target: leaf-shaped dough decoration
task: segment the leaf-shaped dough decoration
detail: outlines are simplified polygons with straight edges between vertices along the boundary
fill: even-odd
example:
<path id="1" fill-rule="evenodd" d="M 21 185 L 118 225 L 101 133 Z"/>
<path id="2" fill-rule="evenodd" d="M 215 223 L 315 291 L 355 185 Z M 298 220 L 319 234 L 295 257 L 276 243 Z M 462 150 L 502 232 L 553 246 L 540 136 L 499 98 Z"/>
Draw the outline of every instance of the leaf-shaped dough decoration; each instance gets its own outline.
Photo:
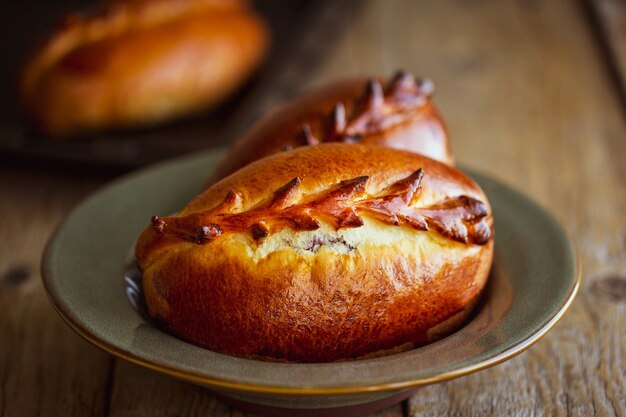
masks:
<path id="1" fill-rule="evenodd" d="M 430 206 L 417 208 L 413 206 L 419 199 L 424 171 L 419 169 L 408 176 L 393 183 L 375 195 L 366 195 L 367 175 L 342 181 L 335 186 L 311 196 L 302 197 L 300 178 L 296 177 L 275 191 L 271 199 L 243 212 L 235 212 L 241 206 L 241 197 L 234 191 L 229 191 L 222 202 L 213 208 L 183 216 L 153 217 L 152 224 L 155 231 L 162 234 L 171 234 L 183 239 L 199 244 L 211 242 L 226 232 L 249 232 L 255 241 L 260 242 L 271 234 L 287 228 L 299 231 L 310 231 L 320 228 L 320 221 L 325 221 L 336 229 L 360 227 L 364 225 L 363 214 L 387 224 L 410 227 L 422 231 L 433 230 L 443 236 L 459 242 L 483 245 L 491 238 L 491 227 L 487 221 L 488 211 L 486 205 L 477 199 L 464 195 L 449 198 Z"/>
<path id="2" fill-rule="evenodd" d="M 325 127 L 318 138 L 308 124 L 303 125 L 300 136 L 303 145 L 315 145 L 325 142 L 356 142 L 364 135 L 383 131 L 410 118 L 413 110 L 421 108 L 430 98 L 434 91 L 434 85 L 432 81 L 426 78 L 416 78 L 408 72 L 402 71 L 395 75 L 384 89 L 379 80 L 371 79 L 367 81 L 363 94 L 355 103 L 351 114 L 347 115 L 345 104 L 341 102 L 336 103 L 329 115 Z"/>

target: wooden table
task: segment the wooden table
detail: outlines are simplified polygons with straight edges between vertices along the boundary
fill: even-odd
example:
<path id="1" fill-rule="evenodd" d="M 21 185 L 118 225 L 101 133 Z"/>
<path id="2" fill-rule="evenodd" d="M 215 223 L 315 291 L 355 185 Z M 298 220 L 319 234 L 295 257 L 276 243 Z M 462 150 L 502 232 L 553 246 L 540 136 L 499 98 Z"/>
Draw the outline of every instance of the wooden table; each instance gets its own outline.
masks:
<path id="1" fill-rule="evenodd" d="M 313 84 L 349 75 L 367 73 L 389 74 L 399 67 L 434 78 L 438 88 L 436 99 L 447 119 L 459 162 L 483 171 L 528 194 L 553 213 L 569 232 L 583 258 L 583 282 L 580 294 L 563 321 L 540 342 L 511 361 L 473 375 L 424 388 L 403 405 L 380 412 L 379 416 L 442 416 L 525 415 L 626 416 L 626 124 L 626 7 L 625 0 L 563 1 L 385 1 L 369 1 L 342 38 L 332 45 L 329 57 L 316 74 Z M 30 166 L 4 161 L 0 174 L 0 416 L 243 416 L 209 395 L 204 390 L 113 358 L 79 338 L 63 324 L 46 299 L 38 272 L 43 246 L 57 224 L 77 202 L 104 183 L 107 176 L 97 173 Z"/>

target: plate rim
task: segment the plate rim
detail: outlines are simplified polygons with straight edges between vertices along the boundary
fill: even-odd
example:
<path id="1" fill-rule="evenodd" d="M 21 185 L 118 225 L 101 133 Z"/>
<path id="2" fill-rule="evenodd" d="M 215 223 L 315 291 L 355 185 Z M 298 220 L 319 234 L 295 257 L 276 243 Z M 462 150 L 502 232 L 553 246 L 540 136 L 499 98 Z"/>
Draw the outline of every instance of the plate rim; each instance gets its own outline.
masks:
<path id="1" fill-rule="evenodd" d="M 167 167 L 190 161 L 220 152 L 220 150 L 211 150 L 158 163 L 146 168 L 137 170 L 113 180 L 96 190 L 75 207 L 63 221 L 59 224 L 47 243 L 42 257 L 41 274 L 44 288 L 52 306 L 66 324 L 78 335 L 93 345 L 116 357 L 175 378 L 202 385 L 215 388 L 251 393 L 306 396 L 359 394 L 409 389 L 453 379 L 497 365 L 522 353 L 543 338 L 561 319 L 570 307 L 580 288 L 582 277 L 582 262 L 580 253 L 559 221 L 549 212 L 530 198 L 513 188 L 485 174 L 481 175 L 518 193 L 543 210 L 560 228 L 567 240 L 575 259 L 575 279 L 569 291 L 555 310 L 554 315 L 517 344 L 498 354 L 477 363 L 442 372 L 434 376 L 408 379 L 403 381 L 361 385 L 347 385 L 316 387 L 293 387 L 250 383 L 209 376 L 159 363 L 124 350 L 91 333 L 77 322 L 69 311 L 65 310 L 51 281 L 53 273 L 50 269 L 51 259 L 57 238 L 77 212 L 94 197 L 109 189 L 133 179 Z"/>

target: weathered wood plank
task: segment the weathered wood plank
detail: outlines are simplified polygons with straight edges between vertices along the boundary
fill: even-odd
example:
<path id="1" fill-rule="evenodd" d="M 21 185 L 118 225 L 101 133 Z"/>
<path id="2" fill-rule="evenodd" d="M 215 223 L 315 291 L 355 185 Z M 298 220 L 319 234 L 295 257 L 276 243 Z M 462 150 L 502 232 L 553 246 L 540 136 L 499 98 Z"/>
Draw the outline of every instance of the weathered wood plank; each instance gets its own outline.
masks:
<path id="1" fill-rule="evenodd" d="M 39 266 L 44 246 L 54 227 L 75 203 L 85 196 L 86 192 L 102 182 L 94 179 L 89 180 L 61 174 L 46 174 L 41 171 L 28 173 L 3 164 L 0 175 L 0 416 L 103 416 L 106 410 L 106 392 L 104 388 L 111 361 L 110 357 L 82 340 L 65 325 L 54 311 L 44 292 L 39 273 Z"/>
<path id="2" fill-rule="evenodd" d="M 600 42 L 604 43 L 604 47 L 609 56 L 607 65 L 613 66 L 612 70 L 615 72 L 617 87 L 621 89 L 623 104 L 626 104 L 626 3 L 622 0 L 586 0 L 593 18 L 597 24 L 597 29 L 599 32 Z"/>
<path id="3" fill-rule="evenodd" d="M 179 415 L 188 417 L 223 416 L 231 415 L 228 406 L 213 398 L 206 389 L 167 377 L 123 361 L 117 361 L 116 366 L 114 384 L 111 400 L 110 417 L 117 417 L 134 416 L 138 417 Z"/>

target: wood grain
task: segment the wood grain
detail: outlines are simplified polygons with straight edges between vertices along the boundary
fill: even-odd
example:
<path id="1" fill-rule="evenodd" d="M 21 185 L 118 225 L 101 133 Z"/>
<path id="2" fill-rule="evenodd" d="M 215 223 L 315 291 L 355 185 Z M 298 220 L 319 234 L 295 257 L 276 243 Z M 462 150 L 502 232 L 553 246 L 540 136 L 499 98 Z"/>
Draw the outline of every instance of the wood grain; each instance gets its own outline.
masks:
<path id="1" fill-rule="evenodd" d="M 626 130 L 623 107 L 582 3 L 563 0 L 545 1 L 444 1 L 371 0 L 345 35 L 337 41 L 328 61 L 322 65 L 310 85 L 345 76 L 367 73 L 389 74 L 399 67 L 433 78 L 439 89 L 435 97 L 447 119 L 458 161 L 483 171 L 523 191 L 554 213 L 572 237 L 583 259 L 583 285 L 578 298 L 561 323 L 537 345 L 511 361 L 470 376 L 421 389 L 407 404 L 383 411 L 377 416 L 480 416 L 487 415 L 626 416 L 626 226 L 623 215 L 626 211 Z M 82 341 L 63 325 L 45 299 L 37 271 L 43 245 L 55 225 L 81 197 L 101 183 L 101 179 L 15 168 L 0 168 L 0 342 L 0 366 L 0 416 L 62 415 L 161 416 L 248 416 L 212 398 L 205 390 L 108 357 Z"/>
<path id="2" fill-rule="evenodd" d="M 4 161 L 0 170 L 0 403 L 0 416 L 105 416 L 107 407 L 106 383 L 112 359 L 75 335 L 58 317 L 44 293 L 39 272 L 39 265 L 44 246 L 55 226 L 68 212 L 71 207 L 103 181 L 59 173 L 54 175 L 37 169 L 32 172 L 9 165 Z"/>
<path id="3" fill-rule="evenodd" d="M 622 0 L 586 0 L 588 4 L 591 16 L 594 20 L 599 39 L 602 44 L 602 48 L 604 48 L 613 71 L 616 87 L 621 89 L 621 93 L 623 104 L 626 104 L 626 1 Z"/>

